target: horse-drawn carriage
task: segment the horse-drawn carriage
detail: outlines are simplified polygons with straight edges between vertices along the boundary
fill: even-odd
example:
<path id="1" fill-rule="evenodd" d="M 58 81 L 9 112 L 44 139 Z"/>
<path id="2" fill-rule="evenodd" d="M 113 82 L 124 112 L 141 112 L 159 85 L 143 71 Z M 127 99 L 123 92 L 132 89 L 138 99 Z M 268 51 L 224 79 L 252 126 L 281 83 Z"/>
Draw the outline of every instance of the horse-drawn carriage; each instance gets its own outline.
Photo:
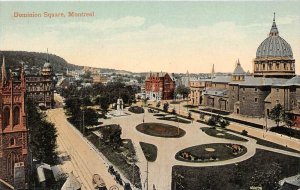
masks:
<path id="1" fill-rule="evenodd" d="M 99 174 L 94 174 L 93 177 L 93 185 L 95 190 L 107 190 L 107 189 L 106 185 L 104 181 Z"/>

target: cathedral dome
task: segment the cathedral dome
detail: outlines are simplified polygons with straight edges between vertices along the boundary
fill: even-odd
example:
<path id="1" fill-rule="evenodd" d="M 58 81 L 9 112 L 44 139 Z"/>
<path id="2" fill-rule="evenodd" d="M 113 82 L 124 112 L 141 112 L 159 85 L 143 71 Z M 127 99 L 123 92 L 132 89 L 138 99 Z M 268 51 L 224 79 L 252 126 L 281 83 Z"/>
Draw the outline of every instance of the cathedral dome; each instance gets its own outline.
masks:
<path id="1" fill-rule="evenodd" d="M 256 58 L 278 57 L 294 58 L 293 57 L 292 49 L 290 45 L 290 44 L 285 41 L 284 39 L 279 36 L 279 34 L 275 21 L 275 15 L 273 21 L 273 22 L 269 35 L 269 37 L 264 40 L 259 46 L 256 53 Z"/>

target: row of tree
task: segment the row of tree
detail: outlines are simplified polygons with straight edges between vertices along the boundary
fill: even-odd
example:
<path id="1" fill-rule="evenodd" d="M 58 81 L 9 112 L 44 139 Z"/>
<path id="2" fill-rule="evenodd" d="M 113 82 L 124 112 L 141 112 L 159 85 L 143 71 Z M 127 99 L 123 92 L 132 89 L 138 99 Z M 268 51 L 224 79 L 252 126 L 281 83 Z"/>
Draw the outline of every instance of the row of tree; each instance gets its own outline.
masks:
<path id="1" fill-rule="evenodd" d="M 40 110 L 38 108 L 32 101 L 28 100 L 26 104 L 27 112 L 27 118 L 28 123 L 27 123 L 29 131 L 29 145 L 32 152 L 33 157 L 36 159 L 40 162 L 51 164 L 55 164 L 57 160 L 56 151 L 57 143 L 56 138 L 57 140 L 57 131 L 53 123 L 50 123 L 50 122 L 46 120 L 46 114 Z"/>
<path id="2" fill-rule="evenodd" d="M 139 88 L 134 86 L 127 86 L 121 82 L 111 82 L 106 85 L 99 83 L 94 84 L 88 87 L 83 87 L 79 84 L 75 84 L 71 86 L 67 89 L 63 89 L 62 94 L 66 99 L 66 105 L 69 112 L 75 117 L 77 117 L 78 111 L 80 106 L 88 106 L 99 105 L 103 112 L 106 113 L 110 105 L 116 103 L 118 98 L 122 98 L 124 103 L 129 105 L 135 101 L 135 94 L 139 92 Z"/>

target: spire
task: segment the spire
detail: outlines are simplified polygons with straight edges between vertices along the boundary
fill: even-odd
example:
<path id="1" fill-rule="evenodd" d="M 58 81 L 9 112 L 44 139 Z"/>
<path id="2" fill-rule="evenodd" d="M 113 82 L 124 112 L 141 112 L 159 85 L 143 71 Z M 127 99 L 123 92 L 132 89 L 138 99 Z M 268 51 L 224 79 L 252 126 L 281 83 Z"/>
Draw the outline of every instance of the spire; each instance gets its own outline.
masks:
<path id="1" fill-rule="evenodd" d="M 47 61 L 49 64 L 49 59 L 48 48 L 47 49 Z"/>
<path id="2" fill-rule="evenodd" d="M 6 82 L 7 76 L 6 68 L 5 61 L 5 57 L 3 56 L 2 71 L 2 84 Z"/>
<path id="3" fill-rule="evenodd" d="M 237 64 L 237 66 L 240 66 L 240 62 L 238 57 Z"/>
<path id="4" fill-rule="evenodd" d="M 278 36 L 279 34 L 276 24 L 275 19 L 275 13 L 274 11 L 273 23 L 270 31 L 269 36 Z"/>
<path id="5" fill-rule="evenodd" d="M 212 67 L 211 78 L 214 78 L 215 74 L 214 65 L 214 63 Z"/>

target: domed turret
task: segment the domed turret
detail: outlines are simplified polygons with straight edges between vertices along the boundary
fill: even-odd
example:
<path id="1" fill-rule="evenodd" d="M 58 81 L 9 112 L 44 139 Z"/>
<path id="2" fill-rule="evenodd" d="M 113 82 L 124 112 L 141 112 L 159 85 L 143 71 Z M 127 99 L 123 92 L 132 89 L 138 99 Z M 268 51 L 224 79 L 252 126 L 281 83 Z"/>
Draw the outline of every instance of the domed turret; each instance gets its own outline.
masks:
<path id="1" fill-rule="evenodd" d="M 47 60 L 44 65 L 42 69 L 42 70 L 41 74 L 45 76 L 52 76 L 53 72 L 51 63 L 49 62 L 48 49 L 47 50 Z"/>
<path id="2" fill-rule="evenodd" d="M 274 14 L 273 23 L 268 37 L 260 44 L 258 48 L 256 53 L 256 57 L 254 61 L 254 76 L 259 77 L 269 77 L 290 78 L 295 76 L 295 69 L 294 65 L 295 61 L 293 58 L 293 54 L 292 49 L 289 43 L 285 41 L 282 37 L 279 36 L 279 32 L 275 20 L 275 12 Z"/>
<path id="3" fill-rule="evenodd" d="M 232 80 L 235 81 L 241 81 L 245 80 L 245 77 L 246 73 L 242 67 L 240 63 L 239 58 L 237 62 L 236 61 L 236 66 L 233 73 L 232 74 Z"/>

